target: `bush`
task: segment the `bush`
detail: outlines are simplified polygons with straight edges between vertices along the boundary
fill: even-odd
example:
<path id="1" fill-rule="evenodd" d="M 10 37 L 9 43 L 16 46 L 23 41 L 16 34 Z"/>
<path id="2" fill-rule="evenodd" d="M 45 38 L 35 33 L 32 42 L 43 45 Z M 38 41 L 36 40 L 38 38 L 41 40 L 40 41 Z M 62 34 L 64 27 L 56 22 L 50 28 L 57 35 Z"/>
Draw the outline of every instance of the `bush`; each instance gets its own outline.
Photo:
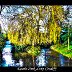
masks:
<path id="1" fill-rule="evenodd" d="M 0 34 L 0 50 L 1 52 L 4 47 L 5 42 L 5 38 L 4 38 L 3 34 Z"/>
<path id="2" fill-rule="evenodd" d="M 27 46 L 21 45 L 14 45 L 16 51 L 21 52 L 19 51 L 23 52 L 23 49 Z"/>
<path id="3" fill-rule="evenodd" d="M 27 52 L 28 53 L 32 55 L 36 56 L 40 54 L 40 47 L 39 46 L 33 47 L 35 46 L 28 46 L 26 50 Z"/>

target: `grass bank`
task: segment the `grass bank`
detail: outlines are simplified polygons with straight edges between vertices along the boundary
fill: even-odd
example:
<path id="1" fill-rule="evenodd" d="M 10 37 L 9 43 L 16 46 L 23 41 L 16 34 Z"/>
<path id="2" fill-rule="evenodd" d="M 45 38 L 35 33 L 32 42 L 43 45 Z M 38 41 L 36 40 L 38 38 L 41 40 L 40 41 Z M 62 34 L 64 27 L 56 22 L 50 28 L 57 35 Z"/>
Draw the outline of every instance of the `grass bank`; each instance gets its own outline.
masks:
<path id="1" fill-rule="evenodd" d="M 67 57 L 71 59 L 72 59 L 72 45 L 69 46 L 69 50 L 68 51 L 68 46 L 66 45 L 55 45 L 51 46 L 51 49 Z"/>

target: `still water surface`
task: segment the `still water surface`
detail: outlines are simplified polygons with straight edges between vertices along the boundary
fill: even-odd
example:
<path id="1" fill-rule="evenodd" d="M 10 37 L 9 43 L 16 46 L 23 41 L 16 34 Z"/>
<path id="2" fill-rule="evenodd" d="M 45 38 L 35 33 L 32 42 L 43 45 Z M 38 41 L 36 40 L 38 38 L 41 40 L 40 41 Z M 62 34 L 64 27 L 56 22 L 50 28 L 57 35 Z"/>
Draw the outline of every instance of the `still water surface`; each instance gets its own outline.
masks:
<path id="1" fill-rule="evenodd" d="M 44 48 L 42 49 L 41 50 L 40 55 L 36 57 L 35 58 L 35 66 L 41 67 L 45 66 L 43 67 L 55 67 L 68 66 L 72 66 L 72 60 L 70 59 L 69 59 L 61 54 L 58 53 L 48 48 L 49 49 L 45 48 L 47 49 Z M 12 48 L 12 44 L 11 46 L 10 41 L 6 41 L 6 44 L 4 48 L 3 49 L 2 54 L 2 58 L 3 62 L 2 63 L 2 67 L 7 67 L 12 66 L 16 67 L 29 66 L 27 67 L 33 66 L 32 61 L 33 61 L 31 56 L 23 57 L 25 58 L 18 59 L 18 61 L 14 60 L 14 57 L 13 57 L 11 52 Z"/>

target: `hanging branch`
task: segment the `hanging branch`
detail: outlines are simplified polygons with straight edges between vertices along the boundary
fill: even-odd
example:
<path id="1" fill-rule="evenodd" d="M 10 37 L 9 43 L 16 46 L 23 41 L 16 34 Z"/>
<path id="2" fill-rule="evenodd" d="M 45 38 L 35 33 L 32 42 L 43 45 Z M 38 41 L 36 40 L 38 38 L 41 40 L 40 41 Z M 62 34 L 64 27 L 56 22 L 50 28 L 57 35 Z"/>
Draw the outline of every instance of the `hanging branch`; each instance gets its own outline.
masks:
<path id="1" fill-rule="evenodd" d="M 69 19 L 68 21 L 68 51 L 69 49 Z M 69 15 L 69 6 L 67 9 Z"/>

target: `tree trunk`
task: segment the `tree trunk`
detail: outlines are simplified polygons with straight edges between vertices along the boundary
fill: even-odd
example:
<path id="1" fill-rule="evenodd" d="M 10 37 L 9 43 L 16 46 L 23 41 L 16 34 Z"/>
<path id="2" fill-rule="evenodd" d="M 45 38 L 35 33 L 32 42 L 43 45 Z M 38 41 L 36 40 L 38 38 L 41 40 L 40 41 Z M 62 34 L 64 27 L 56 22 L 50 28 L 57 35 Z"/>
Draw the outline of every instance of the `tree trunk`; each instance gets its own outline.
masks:
<path id="1" fill-rule="evenodd" d="M 32 54 L 33 62 L 33 68 L 35 65 L 34 60 L 34 56 Z"/>
<path id="2" fill-rule="evenodd" d="M 32 55 L 33 63 L 33 68 L 35 66 L 34 59 L 34 55 Z M 32 42 L 33 51 L 34 53 L 34 39 Z"/>
<path id="3" fill-rule="evenodd" d="M 69 36 L 68 38 L 68 51 L 69 49 Z"/>

